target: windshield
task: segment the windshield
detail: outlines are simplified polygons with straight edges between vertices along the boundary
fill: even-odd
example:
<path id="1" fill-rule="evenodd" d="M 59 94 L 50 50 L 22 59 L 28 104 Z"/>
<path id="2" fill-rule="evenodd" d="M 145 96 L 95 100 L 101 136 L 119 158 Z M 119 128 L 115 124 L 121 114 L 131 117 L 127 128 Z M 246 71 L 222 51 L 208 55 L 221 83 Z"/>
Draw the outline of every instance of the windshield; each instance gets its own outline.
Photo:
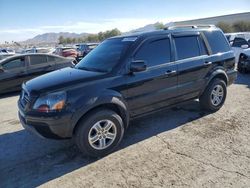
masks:
<path id="1" fill-rule="evenodd" d="M 228 41 L 230 42 L 231 35 L 225 35 Z"/>
<path id="2" fill-rule="evenodd" d="M 101 72 L 110 72 L 113 68 L 119 61 L 130 45 L 132 43 L 129 41 L 125 41 L 124 42 L 122 38 L 119 38 L 115 39 L 110 39 L 103 42 L 94 49 L 79 62 L 76 66 L 76 68 L 85 70 Z"/>

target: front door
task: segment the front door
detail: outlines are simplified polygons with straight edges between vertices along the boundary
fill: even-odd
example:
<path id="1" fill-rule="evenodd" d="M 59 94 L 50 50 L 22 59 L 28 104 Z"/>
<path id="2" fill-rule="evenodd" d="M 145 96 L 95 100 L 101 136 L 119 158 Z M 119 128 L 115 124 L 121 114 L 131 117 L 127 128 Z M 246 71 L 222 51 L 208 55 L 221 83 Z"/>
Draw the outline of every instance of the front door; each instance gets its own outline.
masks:
<path id="1" fill-rule="evenodd" d="M 3 63 L 2 66 L 3 71 L 1 71 L 0 76 L 0 92 L 8 92 L 15 91 L 21 88 L 21 86 L 27 75 L 26 74 L 26 58 L 24 57 L 19 57 L 15 58 L 12 58 L 12 59 L 8 61 Z"/>
<path id="2" fill-rule="evenodd" d="M 133 58 L 135 60 L 142 60 L 146 62 L 147 66 L 146 71 L 134 73 L 126 76 L 127 82 L 127 99 L 131 114 L 132 117 L 137 115 L 155 110 L 173 102 L 174 98 L 177 94 L 177 67 L 172 60 L 171 49 L 171 43 L 169 37 L 156 37 L 145 41 L 139 49 L 135 54 Z"/>

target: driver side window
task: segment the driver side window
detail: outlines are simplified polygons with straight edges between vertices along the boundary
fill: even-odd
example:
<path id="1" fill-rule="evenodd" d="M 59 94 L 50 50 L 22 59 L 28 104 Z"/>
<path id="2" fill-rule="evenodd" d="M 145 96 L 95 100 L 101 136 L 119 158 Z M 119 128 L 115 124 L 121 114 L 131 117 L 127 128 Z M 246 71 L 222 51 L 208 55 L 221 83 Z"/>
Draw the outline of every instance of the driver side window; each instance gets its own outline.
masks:
<path id="1" fill-rule="evenodd" d="M 158 39 L 145 43 L 137 52 L 134 58 L 136 60 L 144 60 L 147 64 L 148 67 L 151 67 L 167 63 L 171 62 L 171 51 L 170 42 L 169 38 L 161 38 L 163 39 Z"/>
<path id="2" fill-rule="evenodd" d="M 232 47 L 241 47 L 243 45 L 250 45 L 248 43 L 244 38 L 236 37 L 233 41 Z"/>
<path id="3" fill-rule="evenodd" d="M 24 58 L 17 58 L 15 59 L 14 59 L 2 65 L 3 69 L 8 70 L 20 68 L 25 67 L 25 62 Z"/>

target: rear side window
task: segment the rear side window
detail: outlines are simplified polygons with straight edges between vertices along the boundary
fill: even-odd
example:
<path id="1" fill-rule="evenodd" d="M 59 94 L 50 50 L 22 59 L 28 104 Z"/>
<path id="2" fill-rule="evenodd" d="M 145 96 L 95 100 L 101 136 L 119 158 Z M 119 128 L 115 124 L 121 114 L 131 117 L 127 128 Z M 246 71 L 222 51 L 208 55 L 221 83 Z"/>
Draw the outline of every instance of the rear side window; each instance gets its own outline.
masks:
<path id="1" fill-rule="evenodd" d="M 171 61 L 171 57 L 170 40 L 167 38 L 163 39 L 161 39 L 152 41 L 144 44 L 138 51 L 136 54 L 134 59 L 137 60 L 144 60 L 147 64 L 148 67 L 150 67 L 162 64 L 167 63 Z"/>
<path id="2" fill-rule="evenodd" d="M 36 55 L 34 56 L 30 56 L 30 63 L 31 65 L 35 65 L 47 63 L 47 60 L 46 55 Z"/>
<path id="3" fill-rule="evenodd" d="M 182 37 L 178 37 L 174 38 L 175 43 L 176 47 L 178 60 L 189 58 L 195 57 L 200 55 L 199 45 L 197 36 L 184 36 Z"/>
<path id="4" fill-rule="evenodd" d="M 2 67 L 6 70 L 14 69 L 19 68 L 25 67 L 25 63 L 24 58 L 16 58 L 18 59 L 14 59 L 10 61 L 9 62 L 2 65 Z"/>
<path id="5" fill-rule="evenodd" d="M 250 45 L 248 43 L 244 38 L 236 37 L 233 41 L 232 47 L 241 47 L 243 45 Z"/>
<path id="6" fill-rule="evenodd" d="M 230 47 L 228 42 L 224 35 L 221 31 L 205 31 L 204 33 L 208 41 L 211 48 L 213 54 L 217 54 L 218 53 L 230 51 Z"/>
<path id="7" fill-rule="evenodd" d="M 50 63 L 55 63 L 53 62 L 57 61 L 58 58 L 57 58 L 53 56 L 47 56 L 49 64 Z"/>

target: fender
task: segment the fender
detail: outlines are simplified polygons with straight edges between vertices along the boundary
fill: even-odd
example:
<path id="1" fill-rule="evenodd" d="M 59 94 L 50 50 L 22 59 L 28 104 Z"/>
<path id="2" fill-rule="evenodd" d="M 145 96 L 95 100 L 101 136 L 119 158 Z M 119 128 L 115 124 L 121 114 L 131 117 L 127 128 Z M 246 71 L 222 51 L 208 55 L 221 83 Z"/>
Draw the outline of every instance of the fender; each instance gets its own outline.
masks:
<path id="1" fill-rule="evenodd" d="M 125 124 L 125 128 L 127 128 L 129 123 L 129 119 L 128 106 L 122 95 L 118 92 L 113 90 L 108 89 L 104 91 L 103 91 L 101 96 L 96 96 L 88 97 L 85 102 L 84 100 L 81 104 L 81 105 L 80 109 L 77 109 L 73 114 L 71 118 L 72 121 L 71 126 L 71 132 L 73 133 L 74 128 L 78 122 L 81 118 L 82 117 L 91 110 L 100 106 L 111 104 L 113 104 L 117 106 L 122 114 L 125 121 L 124 124 Z"/>
<path id="2" fill-rule="evenodd" d="M 206 82 L 201 92 L 201 94 L 204 92 L 208 85 L 211 81 L 213 79 L 216 77 L 222 78 L 222 79 L 226 81 L 226 85 L 228 84 L 229 80 L 229 79 L 224 69 L 224 67 L 217 67 L 217 68 L 212 70 L 212 71 L 206 78 Z"/>

